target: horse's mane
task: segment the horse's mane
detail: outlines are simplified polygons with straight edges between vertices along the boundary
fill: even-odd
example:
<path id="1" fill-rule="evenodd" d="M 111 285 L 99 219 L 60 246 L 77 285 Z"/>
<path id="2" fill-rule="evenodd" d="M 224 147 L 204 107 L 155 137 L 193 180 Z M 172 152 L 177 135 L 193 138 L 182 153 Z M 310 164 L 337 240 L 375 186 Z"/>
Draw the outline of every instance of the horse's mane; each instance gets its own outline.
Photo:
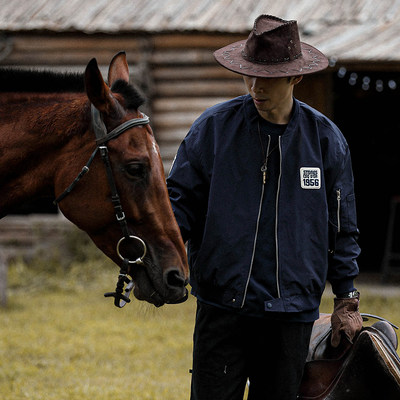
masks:
<path id="1" fill-rule="evenodd" d="M 57 93 L 66 93 L 85 92 L 84 75 L 81 73 L 63 73 L 44 70 L 29 70 L 10 68 L 0 68 L 0 92 L 16 92 Z M 121 94 L 124 98 L 128 109 L 137 109 L 145 102 L 144 98 L 135 87 L 121 80 L 117 80 L 112 87 L 113 92 Z"/>
<path id="2" fill-rule="evenodd" d="M 0 92 L 38 92 L 43 93 L 80 92 L 84 92 L 84 78 L 83 74 L 73 73 L 62 73 L 50 71 L 29 70 L 9 68 L 0 68 Z"/>

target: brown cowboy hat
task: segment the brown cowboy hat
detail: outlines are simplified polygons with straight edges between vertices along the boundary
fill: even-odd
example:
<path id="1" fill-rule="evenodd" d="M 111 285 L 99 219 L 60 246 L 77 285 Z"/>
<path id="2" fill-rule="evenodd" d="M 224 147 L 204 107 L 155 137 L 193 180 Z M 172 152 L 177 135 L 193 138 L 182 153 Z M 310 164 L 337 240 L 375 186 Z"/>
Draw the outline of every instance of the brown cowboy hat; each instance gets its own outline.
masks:
<path id="1" fill-rule="evenodd" d="M 295 76 L 313 73 L 325 69 L 328 65 L 328 60 L 325 55 L 311 45 L 300 42 L 297 24 L 296 20 L 286 21 L 276 17 L 268 15 L 260 15 L 256 20 L 247 40 L 243 40 L 233 43 L 214 52 L 214 56 L 216 61 L 226 68 L 232 71 L 243 75 L 267 78 L 271 78 Z"/>

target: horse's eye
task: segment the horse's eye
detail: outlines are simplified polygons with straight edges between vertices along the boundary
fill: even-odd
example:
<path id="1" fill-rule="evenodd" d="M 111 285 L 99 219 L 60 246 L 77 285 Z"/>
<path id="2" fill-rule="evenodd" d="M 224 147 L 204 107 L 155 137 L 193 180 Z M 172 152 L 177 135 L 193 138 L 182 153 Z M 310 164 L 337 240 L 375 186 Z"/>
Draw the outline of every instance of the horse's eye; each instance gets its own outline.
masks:
<path id="1" fill-rule="evenodd" d="M 144 164 L 140 163 L 131 163 L 126 165 L 124 169 L 128 177 L 132 180 L 138 181 L 144 179 L 146 176 L 146 167 Z"/>

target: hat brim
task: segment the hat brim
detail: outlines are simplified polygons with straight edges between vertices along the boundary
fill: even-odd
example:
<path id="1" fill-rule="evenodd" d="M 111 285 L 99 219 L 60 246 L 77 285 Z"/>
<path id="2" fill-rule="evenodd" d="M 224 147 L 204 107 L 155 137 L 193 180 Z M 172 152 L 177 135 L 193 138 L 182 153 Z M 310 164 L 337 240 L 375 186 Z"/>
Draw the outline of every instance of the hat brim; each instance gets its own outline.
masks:
<path id="1" fill-rule="evenodd" d="M 215 58 L 218 63 L 229 70 L 242 75 L 269 78 L 296 76 L 315 73 L 328 67 L 328 59 L 324 54 L 312 46 L 301 41 L 302 56 L 292 61 L 288 62 L 272 64 L 265 64 L 250 62 L 243 58 L 242 53 L 247 40 L 242 40 L 226 46 L 218 50 L 213 53 Z"/>

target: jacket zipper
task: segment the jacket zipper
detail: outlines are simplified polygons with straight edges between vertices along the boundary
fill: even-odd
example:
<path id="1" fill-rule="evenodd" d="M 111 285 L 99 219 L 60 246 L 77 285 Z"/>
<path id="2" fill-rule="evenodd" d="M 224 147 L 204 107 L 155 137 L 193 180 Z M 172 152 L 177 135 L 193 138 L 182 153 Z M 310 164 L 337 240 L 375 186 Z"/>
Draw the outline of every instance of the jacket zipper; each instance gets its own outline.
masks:
<path id="1" fill-rule="evenodd" d="M 267 148 L 267 153 L 266 159 L 262 167 L 261 166 L 261 171 L 263 174 L 262 188 L 256 225 L 256 229 L 253 246 L 253 250 L 251 260 L 248 277 L 247 278 L 243 299 L 241 304 L 241 308 L 243 308 L 246 298 L 251 275 L 254 261 L 258 236 L 259 226 L 260 221 L 265 188 L 267 168 L 267 164 L 270 145 L 271 141 L 271 138 L 269 134 L 269 140 Z M 278 145 L 280 158 L 279 159 L 279 171 L 278 184 L 276 198 L 275 230 L 276 261 L 276 283 L 277 295 L 279 299 L 281 297 L 279 279 L 279 261 L 278 238 L 278 201 L 279 197 L 281 180 L 282 170 L 281 143 L 281 137 L 279 137 Z"/>
<path id="2" fill-rule="evenodd" d="M 337 189 L 336 191 L 337 197 L 337 232 L 340 233 L 341 229 L 340 217 L 341 203 L 341 189 Z"/>
<path id="3" fill-rule="evenodd" d="M 276 213 L 275 218 L 275 235 L 276 257 L 276 284 L 277 294 L 278 298 L 281 298 L 280 288 L 279 271 L 279 258 L 278 235 L 278 207 L 279 203 L 278 202 L 280 191 L 281 180 L 282 172 L 282 166 L 281 143 L 281 136 L 279 136 L 279 142 L 278 140 L 279 150 L 279 173 L 277 190 L 276 199 L 276 204 L 275 209 Z"/>
<path id="4" fill-rule="evenodd" d="M 243 308 L 247 295 L 248 288 L 252 272 L 255 255 L 258 235 L 260 221 L 263 201 L 265 188 L 267 168 L 267 164 L 269 151 L 271 142 L 271 137 L 272 136 L 268 135 L 268 143 L 266 153 L 266 157 L 264 162 L 261 168 L 262 176 L 262 187 L 259 205 L 258 216 L 257 216 L 255 236 L 254 238 L 252 255 L 250 265 L 249 271 L 244 291 L 243 299 L 241 304 L 241 308 Z"/>

